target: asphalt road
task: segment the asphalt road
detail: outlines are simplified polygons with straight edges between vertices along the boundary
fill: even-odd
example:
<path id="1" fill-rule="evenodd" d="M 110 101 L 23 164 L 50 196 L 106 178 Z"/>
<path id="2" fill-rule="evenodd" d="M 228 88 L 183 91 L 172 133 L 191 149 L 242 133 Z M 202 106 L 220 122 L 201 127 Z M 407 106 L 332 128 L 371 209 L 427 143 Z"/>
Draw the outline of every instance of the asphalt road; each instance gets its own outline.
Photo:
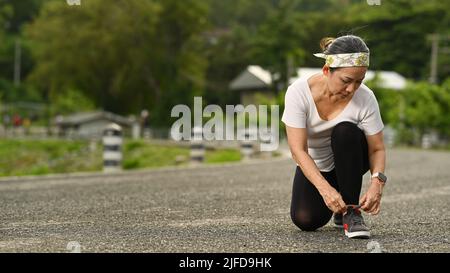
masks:
<path id="1" fill-rule="evenodd" d="M 110 175 L 89 175 L 59 176 L 31 179 L 0 179 L 0 252 L 246 252 L 369 252 L 373 251 L 396 252 L 450 252 L 450 153 L 413 150 L 388 150 L 387 172 L 390 179 L 384 193 L 381 213 L 377 216 L 365 215 L 366 222 L 371 228 L 373 236 L 370 240 L 348 239 L 330 223 L 316 232 L 301 232 L 290 220 L 289 211 L 292 182 L 295 166 L 291 159 L 279 159 L 263 162 L 132 172 Z M 369 178 L 366 174 L 364 185 L 365 189 Z"/>

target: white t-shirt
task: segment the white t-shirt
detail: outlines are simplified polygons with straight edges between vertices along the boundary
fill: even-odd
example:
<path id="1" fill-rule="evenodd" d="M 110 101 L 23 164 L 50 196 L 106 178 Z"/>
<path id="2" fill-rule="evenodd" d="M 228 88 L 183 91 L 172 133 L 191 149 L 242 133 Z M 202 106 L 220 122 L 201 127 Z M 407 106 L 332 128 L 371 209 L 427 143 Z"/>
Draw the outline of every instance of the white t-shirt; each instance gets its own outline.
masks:
<path id="1" fill-rule="evenodd" d="M 320 171 L 324 172 L 328 172 L 334 169 L 334 160 L 331 145 L 331 134 L 334 127 L 341 122 L 348 121 L 357 124 L 358 127 L 364 131 L 365 135 L 373 135 L 378 133 L 383 130 L 384 126 L 380 113 L 378 103 L 374 94 L 366 85 L 361 84 L 354 94 L 351 100 L 337 117 L 328 121 L 323 120 L 319 115 L 306 77 L 302 77 L 290 85 L 285 95 L 285 109 L 281 120 L 288 126 L 296 128 L 307 128 L 308 139 L 307 140 L 309 154 L 315 162 Z"/>

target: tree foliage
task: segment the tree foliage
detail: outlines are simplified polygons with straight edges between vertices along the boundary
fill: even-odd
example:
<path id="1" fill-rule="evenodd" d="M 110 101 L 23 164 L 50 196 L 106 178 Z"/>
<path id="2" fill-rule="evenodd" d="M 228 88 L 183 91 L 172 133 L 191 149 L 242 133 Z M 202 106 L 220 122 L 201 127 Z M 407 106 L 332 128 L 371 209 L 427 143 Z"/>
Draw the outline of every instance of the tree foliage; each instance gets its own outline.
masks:
<path id="1" fill-rule="evenodd" d="M 193 94 L 202 92 L 206 63 L 199 50 L 202 32 L 206 23 L 206 7 L 203 2 L 194 0 L 184 1 L 169 0 L 159 1 L 123 0 L 116 1 L 112 4 L 99 0 L 84 1 L 81 6 L 76 7 L 53 1 L 44 5 L 38 18 L 28 27 L 26 32 L 36 65 L 29 77 L 30 81 L 44 91 L 50 101 L 72 88 L 81 91 L 103 109 L 119 113 L 127 113 L 150 107 L 155 122 L 159 121 L 163 123 L 170 117 L 167 107 L 174 103 L 187 102 Z"/>
<path id="2" fill-rule="evenodd" d="M 152 125 L 167 126 L 171 125 L 170 109 L 178 103 L 192 105 L 194 95 L 203 95 L 205 104 L 239 104 L 239 93 L 229 91 L 229 82 L 249 65 L 260 65 L 279 76 L 273 87 L 277 98 L 285 91 L 290 67 L 319 67 L 324 63 L 312 55 L 320 50 L 318 44 L 322 37 L 349 34 L 363 36 L 371 50 L 371 69 L 395 71 L 413 80 L 422 81 L 429 77 L 431 43 L 426 39 L 430 33 L 450 34 L 450 2 L 438 0 L 407 0 L 385 1 L 379 6 L 369 6 L 365 0 L 118 0 L 82 0 L 80 6 L 70 6 L 60 0 L 0 0 L 0 96 L 3 101 L 42 101 L 59 109 L 65 106 L 75 112 L 77 100 L 83 101 L 84 108 L 100 108 L 122 114 L 136 114 L 145 108 L 150 110 Z M 446 121 L 437 117 L 450 115 L 447 106 L 448 82 L 434 87 L 422 82 L 411 86 L 402 93 L 377 88 L 376 94 L 386 123 L 397 124 L 401 113 L 399 107 L 401 101 L 410 106 L 406 123 L 426 131 L 429 126 L 447 128 Z M 17 39 L 21 41 L 22 57 L 22 86 L 13 86 L 14 58 Z M 439 83 L 449 76 L 450 54 L 439 54 Z M 419 106 L 421 100 L 426 101 L 426 105 Z M 433 118 L 432 124 L 424 121 Z"/>

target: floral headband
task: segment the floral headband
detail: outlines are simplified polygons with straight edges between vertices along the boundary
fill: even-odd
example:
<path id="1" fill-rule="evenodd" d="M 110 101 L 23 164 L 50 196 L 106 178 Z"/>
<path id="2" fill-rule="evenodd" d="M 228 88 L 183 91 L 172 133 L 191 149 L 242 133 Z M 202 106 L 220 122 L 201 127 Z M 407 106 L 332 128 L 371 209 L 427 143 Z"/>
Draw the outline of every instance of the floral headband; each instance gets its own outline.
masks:
<path id="1" fill-rule="evenodd" d="M 369 65 L 369 53 L 361 52 L 356 53 L 334 54 L 329 55 L 321 53 L 317 53 L 313 55 L 315 56 L 326 60 L 326 65 L 333 68 L 340 67 L 347 67 L 364 66 L 368 67 Z"/>

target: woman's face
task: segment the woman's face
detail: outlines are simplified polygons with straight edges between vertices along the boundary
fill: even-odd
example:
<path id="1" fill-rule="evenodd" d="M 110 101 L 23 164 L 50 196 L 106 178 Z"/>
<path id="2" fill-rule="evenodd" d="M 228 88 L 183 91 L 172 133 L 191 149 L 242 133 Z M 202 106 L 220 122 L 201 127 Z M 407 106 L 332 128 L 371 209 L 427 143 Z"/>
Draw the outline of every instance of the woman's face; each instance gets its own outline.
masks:
<path id="1" fill-rule="evenodd" d="M 327 66 L 324 66 L 323 71 L 328 80 L 327 85 L 329 90 L 333 95 L 337 95 L 342 99 L 351 98 L 361 84 L 364 78 L 367 71 L 367 67 L 345 67 L 337 69 L 332 73 Z"/>

